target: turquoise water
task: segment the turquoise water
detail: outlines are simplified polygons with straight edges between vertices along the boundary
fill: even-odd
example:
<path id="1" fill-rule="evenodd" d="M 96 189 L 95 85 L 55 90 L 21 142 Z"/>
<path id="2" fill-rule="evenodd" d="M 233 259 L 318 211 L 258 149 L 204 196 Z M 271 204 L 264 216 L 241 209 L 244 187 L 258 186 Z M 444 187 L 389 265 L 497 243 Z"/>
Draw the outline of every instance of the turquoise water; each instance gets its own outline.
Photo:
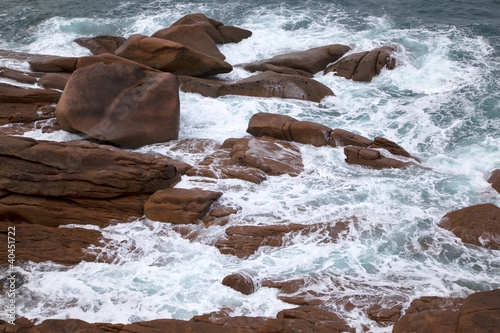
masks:
<path id="1" fill-rule="evenodd" d="M 258 186 L 237 180 L 219 180 L 212 183 L 198 182 L 199 178 L 184 177 L 178 187 L 200 187 L 224 192 L 220 202 L 240 209 L 227 226 L 206 229 L 200 242 L 188 242 L 173 232 L 170 225 L 141 218 L 133 223 L 121 224 L 101 231 L 116 243 L 105 250 L 118 258 L 113 264 L 84 263 L 69 269 L 40 263 L 25 269 L 30 282 L 21 288 L 19 313 L 30 318 L 76 318 L 96 322 L 129 322 L 162 318 L 189 319 L 193 316 L 231 306 L 236 314 L 272 316 L 291 305 L 277 300 L 276 291 L 265 287 L 249 297 L 230 290 L 219 283 L 227 275 L 241 270 L 249 273 L 258 284 L 267 279 L 296 279 L 317 276 L 321 282 L 309 288 L 336 298 L 366 295 L 372 298 L 398 296 L 405 308 L 415 298 L 428 295 L 463 297 L 475 291 L 499 288 L 500 265 L 499 252 L 466 245 L 436 224 L 449 211 L 480 203 L 500 204 L 500 197 L 486 181 L 492 170 L 500 168 L 500 2 L 428 1 L 361 1 L 254 2 L 230 1 L 70 1 L 3 1 L 0 11 L 0 48 L 35 53 L 80 56 L 90 53 L 71 41 L 75 38 L 106 34 L 126 36 L 136 33 L 151 34 L 189 13 L 201 12 L 228 25 L 236 25 L 253 31 L 252 37 L 237 44 L 219 46 L 231 65 L 267 58 L 277 54 L 337 43 L 348 44 L 356 52 L 386 45 L 395 45 L 398 65 L 393 71 L 384 71 L 370 83 L 361 83 L 319 73 L 314 78 L 330 87 L 337 94 L 318 103 L 300 101 L 229 96 L 216 99 L 181 93 L 181 138 L 205 138 L 221 143 L 229 137 L 244 137 L 249 118 L 257 112 L 273 112 L 348 130 L 368 137 L 383 136 L 394 141 L 422 160 L 422 166 L 398 170 L 373 170 L 345 164 L 343 149 L 300 145 L 306 170 L 298 177 L 272 177 Z M 337 243 L 321 243 L 322 234 L 292 238 L 285 248 L 264 248 L 247 260 L 222 255 L 212 245 L 230 225 L 329 222 L 354 216 L 359 220 Z M 205 155 L 171 150 L 171 143 L 142 147 L 137 151 L 164 154 L 195 164 Z M 386 331 L 357 311 L 347 311 L 331 302 L 329 306 L 348 319 L 360 332 L 362 323 L 375 332 Z M 47 134 L 35 131 L 25 135 L 41 139 L 66 140 L 79 137 L 63 132 Z M 237 69 L 221 77 L 239 78 L 251 75 L 243 70 Z M 27 63 L 0 60 L 4 66 L 28 69 Z"/>

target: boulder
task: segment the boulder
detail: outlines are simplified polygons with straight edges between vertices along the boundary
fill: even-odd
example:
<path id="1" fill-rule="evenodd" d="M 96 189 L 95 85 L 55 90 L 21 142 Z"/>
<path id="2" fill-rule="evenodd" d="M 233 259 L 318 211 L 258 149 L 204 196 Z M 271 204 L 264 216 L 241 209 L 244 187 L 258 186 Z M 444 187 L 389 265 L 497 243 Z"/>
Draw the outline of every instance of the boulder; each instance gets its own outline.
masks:
<path id="1" fill-rule="evenodd" d="M 161 71 L 151 67 L 138 62 L 127 59 L 113 54 L 107 53 L 102 53 L 104 54 L 90 56 L 86 56 L 78 58 L 76 65 L 74 70 L 94 65 L 101 62 L 108 65 L 117 64 L 134 67 L 144 71 L 150 74 L 161 73 Z"/>
<path id="2" fill-rule="evenodd" d="M 260 72 L 271 71 L 283 74 L 301 75 L 307 77 L 313 77 L 314 74 L 325 69 L 329 64 L 336 61 L 341 58 L 344 54 L 350 50 L 350 46 L 336 44 L 313 48 L 308 50 L 279 55 L 272 58 L 250 63 L 238 65 L 251 72 L 262 71 Z"/>
<path id="3" fill-rule="evenodd" d="M 252 279 L 248 274 L 240 273 L 235 273 L 225 277 L 222 282 L 222 284 L 242 293 L 242 294 L 249 295 L 255 292 L 255 285 Z"/>
<path id="4" fill-rule="evenodd" d="M 156 192 L 147 200 L 144 206 L 144 213 L 149 219 L 157 221 L 181 224 L 193 224 L 198 222 L 207 215 L 212 205 L 222 194 L 221 192 L 209 191 L 198 189 L 167 188 Z"/>
<path id="5" fill-rule="evenodd" d="M 136 68 L 119 64 L 106 65 L 102 62 L 91 66 L 85 67 L 75 71 L 68 82 L 55 111 L 59 125 L 66 131 L 75 132 L 82 132 L 96 139 L 131 148 L 137 148 L 144 145 L 177 139 L 179 130 L 180 110 L 177 79 L 173 74 L 165 73 L 149 77 L 142 71 Z"/>
<path id="6" fill-rule="evenodd" d="M 285 131 L 285 126 L 289 123 L 295 122 L 298 120 L 290 116 L 268 113 L 260 112 L 253 115 L 250 120 L 246 132 L 254 136 L 259 137 L 267 136 L 277 138 L 277 139 L 291 141 L 291 134 Z"/>
<path id="7" fill-rule="evenodd" d="M 121 57 L 129 59 L 163 71 L 170 72 L 177 75 L 200 76 L 207 76 L 231 72 L 233 67 L 223 60 L 195 50 L 173 41 L 136 34 L 131 36 L 127 40 L 120 48 L 116 50 L 115 54 Z"/>
<path id="8" fill-rule="evenodd" d="M 496 290 L 477 292 L 470 295 L 465 299 L 462 306 L 458 323 L 458 333 L 479 332 L 477 333 L 498 332 L 500 327 L 500 289 L 496 289 Z"/>
<path id="9" fill-rule="evenodd" d="M 53 106 L 53 103 L 43 102 L 35 102 L 33 103 L 0 103 L 0 126 L 2 125 L 14 123 L 29 123 L 41 120 L 53 118 L 55 117 L 55 106 Z"/>
<path id="10" fill-rule="evenodd" d="M 379 75 L 382 69 L 382 68 L 393 69 L 396 64 L 395 58 L 391 58 L 391 53 L 395 51 L 394 47 L 385 46 L 384 47 L 378 48 L 371 51 L 362 52 L 351 54 L 341 59 L 328 67 L 324 71 L 324 75 L 333 71 L 336 75 L 341 76 L 354 81 L 366 82 L 370 82 L 374 76 Z"/>
<path id="11" fill-rule="evenodd" d="M 394 326 L 393 333 L 413 332 L 417 333 L 438 332 L 442 332 L 453 333 L 457 331 L 460 314 L 460 309 L 465 299 L 461 298 L 429 297 L 422 297 L 413 301 L 406 312 Z"/>
<path id="12" fill-rule="evenodd" d="M 17 194 L 8 194 L 0 198 L 0 219 L 16 222 L 42 225 L 54 227 L 71 224 L 87 224 L 96 225 L 100 227 L 105 227 L 111 224 L 129 222 L 144 215 L 144 204 L 151 194 L 143 194 L 123 196 L 115 198 L 105 199 L 58 197 L 47 197 Z"/>
<path id="13" fill-rule="evenodd" d="M 204 96 L 214 98 L 227 95 L 237 95 L 257 97 L 270 97 L 287 98 L 319 102 L 325 97 L 334 95 L 330 88 L 315 80 L 301 76 L 280 74 L 270 71 L 265 72 L 235 82 L 202 80 L 195 78 L 179 78 L 181 84 L 180 89 L 185 92 L 198 93 Z"/>
<path id="14" fill-rule="evenodd" d="M 57 125 L 57 121 L 55 117 L 53 118 L 44 119 L 26 123 L 14 123 L 7 126 L 0 126 L 0 135 L 15 136 L 23 136 L 25 133 L 33 131 L 39 131 L 42 133 L 53 133 L 61 130 L 61 128 Z"/>
<path id="15" fill-rule="evenodd" d="M 175 166 L 175 161 L 165 157 L 128 152 L 120 149 L 84 141 L 57 142 L 39 141 L 29 138 L 0 136 L 0 190 L 22 194 L 45 196 L 58 196 L 100 198 L 115 198 L 119 196 L 146 193 L 152 193 L 160 189 L 171 187 L 180 180 L 180 176 Z"/>
<path id="16" fill-rule="evenodd" d="M 187 171 L 186 174 L 192 176 L 203 176 L 213 178 L 237 178 L 255 183 L 259 183 L 266 179 L 266 175 L 277 175 L 288 174 L 291 176 L 296 176 L 303 170 L 302 160 L 299 149 L 294 146 L 286 142 L 270 138 L 244 138 L 240 139 L 229 139 L 224 142 L 220 149 L 208 156 L 197 166 Z"/>
<path id="17" fill-rule="evenodd" d="M 65 87 L 67 82 L 70 78 L 72 74 L 66 73 L 46 73 L 39 79 L 38 84 L 40 86 L 44 88 L 49 88 L 53 89 L 64 90 Z"/>
<path id="18" fill-rule="evenodd" d="M 252 32 L 248 30 L 236 27 L 230 26 L 226 26 L 222 23 L 213 19 L 207 17 L 201 13 L 195 13 L 184 16 L 180 19 L 172 24 L 171 27 L 182 25 L 186 25 L 197 24 L 201 25 L 208 35 L 212 38 L 214 42 L 218 44 L 231 43 L 237 43 L 251 36 Z"/>
<path id="19" fill-rule="evenodd" d="M 286 224 L 262 226 L 235 226 L 227 228 L 225 236 L 217 240 L 215 245 L 222 254 L 229 254 L 234 255 L 240 258 L 246 258 L 252 255 L 262 246 L 281 247 L 284 243 L 284 239 L 292 233 L 299 233 L 304 235 L 316 232 L 321 232 L 324 242 L 333 242 L 339 237 L 340 233 L 348 229 L 349 225 L 349 221 L 339 221 L 334 223 L 320 223 L 311 225 L 295 224 Z"/>
<path id="20" fill-rule="evenodd" d="M 49 89 L 42 89 L 24 88 L 4 83 L 0 83 L 0 103 L 57 103 L 61 96 L 61 92 Z"/>
<path id="21" fill-rule="evenodd" d="M 29 61 L 30 67 L 32 71 L 37 72 L 72 72 L 75 70 L 77 61 L 78 61 L 78 57 L 69 57 L 53 56 L 49 56 L 51 57 L 46 57 Z"/>
<path id="22" fill-rule="evenodd" d="M 87 48 L 91 51 L 93 55 L 97 55 L 105 53 L 110 53 L 112 54 L 127 40 L 123 37 L 107 35 L 101 35 L 103 36 L 89 37 L 84 37 L 75 39 L 74 42 L 83 47 Z"/>
<path id="23" fill-rule="evenodd" d="M 344 152 L 346 156 L 346 160 L 345 161 L 349 164 L 356 164 L 373 168 L 377 169 L 392 168 L 403 168 L 409 165 L 411 163 L 402 161 L 392 158 L 384 157 L 380 151 L 373 149 L 356 146 L 348 146 L 344 148 Z"/>
<path id="24" fill-rule="evenodd" d="M 4 67 L 0 67 L 0 77 L 1 77 L 17 81 L 18 82 L 28 84 L 36 84 L 41 75 L 37 73 L 33 73 L 20 71 Z"/>
<path id="25" fill-rule="evenodd" d="M 150 37 L 154 37 L 169 40 L 183 45 L 190 49 L 224 60 L 225 56 L 221 53 L 212 38 L 208 35 L 200 24 L 192 24 L 190 25 L 180 25 L 174 26 L 157 31 Z"/>
<path id="26" fill-rule="evenodd" d="M 497 169 L 492 172 L 487 182 L 490 183 L 493 188 L 499 193 L 500 193 L 500 169 Z"/>
<path id="27" fill-rule="evenodd" d="M 490 203 L 471 206 L 447 213 L 441 220 L 438 225 L 442 228 L 449 230 L 463 241 L 463 242 L 492 249 L 500 249 L 500 208 L 493 204 Z"/>
<path id="28" fill-rule="evenodd" d="M 334 129 L 330 134 L 331 139 L 336 143 L 332 146 L 350 146 L 367 147 L 371 145 L 373 141 L 367 138 L 349 131 L 344 130 L 340 129 Z"/>
<path id="29" fill-rule="evenodd" d="M 283 332 L 324 332 L 339 333 L 343 332 L 354 333 L 357 331 L 348 325 L 347 321 L 336 314 L 327 310 L 310 306 L 304 306 L 296 308 L 283 310 L 277 314 L 277 319 L 283 323 Z"/>
<path id="30" fill-rule="evenodd" d="M 16 234 L 15 238 L 16 242 L 15 255 L 16 263 L 31 261 L 36 263 L 50 261 L 63 265 L 75 265 L 83 261 L 94 261 L 97 257 L 97 253 L 91 253 L 84 250 L 91 245 L 101 246 L 102 237 L 100 231 L 78 228 L 57 228 L 34 224 L 22 224 L 14 225 L 10 223 L 0 222 L 0 239 L 2 239 L 2 244 L 7 244 L 7 232 L 8 228 L 14 226 Z M 6 260 L 8 256 L 7 246 L 0 248 L 0 255 L 2 259 L 0 265 L 7 265 Z"/>

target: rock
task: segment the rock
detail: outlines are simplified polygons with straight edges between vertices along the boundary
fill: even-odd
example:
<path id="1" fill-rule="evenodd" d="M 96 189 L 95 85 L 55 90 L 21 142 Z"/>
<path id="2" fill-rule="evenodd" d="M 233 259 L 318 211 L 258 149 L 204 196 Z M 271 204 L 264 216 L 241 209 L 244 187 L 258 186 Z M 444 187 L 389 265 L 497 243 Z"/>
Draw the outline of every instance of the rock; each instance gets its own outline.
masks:
<path id="1" fill-rule="evenodd" d="M 289 123 L 295 122 L 299 120 L 292 117 L 284 115 L 260 112 L 253 115 L 250 120 L 246 132 L 254 136 L 258 137 L 267 136 L 277 138 L 277 139 L 291 141 L 291 134 L 285 131 L 285 126 Z"/>
<path id="2" fill-rule="evenodd" d="M 235 273 L 225 277 L 222 282 L 222 284 L 242 293 L 242 294 L 249 295 L 255 292 L 255 287 L 254 283 L 252 279 L 249 275 L 242 273 Z"/>
<path id="3" fill-rule="evenodd" d="M 500 249 L 500 208 L 493 204 L 483 204 L 471 206 L 447 213 L 441 220 L 438 225 L 442 228 L 452 231 L 454 235 L 460 238 L 463 242 L 496 250 Z"/>
<path id="4" fill-rule="evenodd" d="M 286 74 L 299 75 L 307 77 L 313 77 L 314 74 L 325 69 L 327 65 L 337 60 L 350 50 L 349 46 L 337 44 L 334 44 L 302 51 L 279 55 L 272 58 L 246 64 L 238 65 L 251 72 L 262 71 L 260 72 L 273 71 L 277 73 Z"/>
<path id="5" fill-rule="evenodd" d="M 212 38 L 215 43 L 220 44 L 236 42 L 236 43 L 242 40 L 251 36 L 252 32 L 248 30 L 243 29 L 236 27 L 228 26 L 224 26 L 223 23 L 207 17 L 201 13 L 193 13 L 195 14 L 190 14 L 183 17 L 171 25 L 171 27 L 182 25 L 186 25 L 197 24 L 201 25 L 208 35 Z"/>
<path id="6" fill-rule="evenodd" d="M 228 223 L 230 219 L 229 216 L 237 213 L 238 209 L 232 207 L 219 205 L 214 205 L 208 214 L 203 220 L 205 227 L 216 226 L 222 226 Z"/>
<path id="7" fill-rule="evenodd" d="M 38 85 L 45 88 L 49 88 L 53 89 L 64 90 L 65 87 L 67 82 L 71 77 L 71 74 L 67 73 L 47 73 L 42 76 L 38 82 Z"/>
<path id="8" fill-rule="evenodd" d="M 159 38 L 135 34 L 131 36 L 127 40 L 114 54 L 144 64 L 148 66 L 178 75 L 199 76 L 207 76 L 231 72 L 233 67 L 226 62 L 218 58 L 200 52 L 175 42 Z"/>
<path id="9" fill-rule="evenodd" d="M 58 264 L 65 265 L 75 265 L 83 261 L 93 261 L 97 258 L 97 254 L 85 251 L 90 245 L 101 246 L 101 234 L 99 231 L 79 228 L 57 228 L 34 224 L 20 224 L 15 225 L 16 237 L 16 262 L 42 262 L 51 261 Z M 0 238 L 3 244 L 7 244 L 7 231 L 9 226 L 14 226 L 12 223 L 0 222 Z M 7 247 L 0 248 L 0 254 L 3 259 L 8 257 Z M 0 264 L 6 265 L 6 258 Z"/>
<path id="10" fill-rule="evenodd" d="M 181 333 L 235 333 L 234 329 L 230 327 L 225 327 L 215 324 L 203 322 L 195 322 L 170 319 L 159 319 L 157 320 L 147 321 L 129 324 L 124 326 L 118 333 L 166 333 L 164 332 Z M 237 331 L 240 333 L 250 333 L 253 331 L 242 329 Z"/>
<path id="11" fill-rule="evenodd" d="M 75 39 L 74 42 L 81 46 L 89 49 L 93 53 L 91 54 L 97 55 L 105 53 L 109 53 L 113 54 L 126 40 L 124 37 L 105 35 L 101 36 L 91 37 L 84 37 Z"/>
<path id="12" fill-rule="evenodd" d="M 334 313 L 317 307 L 304 306 L 298 308 L 282 310 L 277 314 L 277 318 L 283 321 L 284 332 L 326 332 L 339 333 L 343 332 L 356 333 L 355 329 L 349 326 L 345 320 Z"/>
<path id="13" fill-rule="evenodd" d="M 287 174 L 293 177 L 298 175 L 303 171 L 303 167 L 301 154 L 298 148 L 290 143 L 272 138 L 243 138 L 235 142 L 230 153 L 231 161 L 236 164 L 258 168 L 267 174 L 273 176 Z"/>
<path id="14" fill-rule="evenodd" d="M 169 189 L 160 190 L 154 193 L 144 205 L 144 213 L 149 219 L 157 221 L 182 224 L 193 224 L 204 218 L 208 213 L 212 205 L 222 194 L 221 192 L 209 191 L 198 189 L 167 188 Z"/>
<path id="15" fill-rule="evenodd" d="M 390 307 L 384 307 L 380 304 L 376 304 L 369 307 L 366 311 L 368 318 L 372 320 L 377 322 L 380 326 L 387 326 L 394 325 L 399 319 L 401 315 L 402 305 L 398 305 Z"/>
<path id="16" fill-rule="evenodd" d="M 33 322 L 32 322 L 26 318 L 22 317 L 17 317 L 12 324 L 9 323 L 0 319 L 0 332 L 7 332 L 11 333 L 17 332 L 22 333 L 20 332 L 25 332 L 30 328 L 34 326 Z"/>
<path id="17" fill-rule="evenodd" d="M 385 46 L 384 47 L 378 48 L 368 52 L 363 52 L 351 54 L 341 59 L 328 67 L 324 70 L 324 74 L 331 72 L 335 72 L 335 75 L 341 76 L 354 81 L 370 82 L 374 76 L 379 75 L 382 69 L 382 68 L 393 69 L 396 64 L 395 58 L 391 58 L 391 53 L 395 51 L 394 47 Z"/>
<path id="18" fill-rule="evenodd" d="M 0 135 L 21 136 L 28 132 L 33 131 L 39 131 L 43 133 L 53 133 L 62 129 L 57 125 L 56 117 L 43 120 L 38 120 L 33 122 L 27 123 L 18 123 L 10 124 L 10 126 L 0 126 Z"/>
<path id="19" fill-rule="evenodd" d="M 460 333 L 476 332 L 480 333 L 493 332 L 498 332 L 500 327 L 500 289 L 495 289 L 497 290 L 478 292 L 474 293 L 468 296 L 464 301 L 461 309 L 457 332 Z"/>
<path id="20" fill-rule="evenodd" d="M 55 117 L 55 106 L 51 103 L 37 102 L 39 103 L 0 103 L 0 125 L 3 125 L 13 123 L 28 123 L 41 120 L 53 118 Z"/>
<path id="21" fill-rule="evenodd" d="M 157 31 L 150 37 L 154 37 L 168 40 L 176 42 L 196 51 L 224 60 L 225 56 L 221 53 L 212 38 L 208 35 L 200 24 L 193 24 L 189 25 L 179 25 Z"/>
<path id="22" fill-rule="evenodd" d="M 401 156 L 412 158 L 416 160 L 417 162 L 421 162 L 417 158 L 412 156 L 404 149 L 396 143 L 392 141 L 382 137 L 375 137 L 373 141 L 368 147 L 374 149 L 379 149 L 381 148 L 386 150 L 390 152 L 391 154 Z"/>
<path id="23" fill-rule="evenodd" d="M 145 193 L 152 193 L 160 189 L 171 187 L 181 179 L 170 158 L 129 152 L 112 147 L 100 145 L 84 141 L 57 142 L 39 141 L 29 138 L 0 136 L 0 189 L 14 193 L 44 196 L 58 196 L 100 198 L 115 198 L 120 196 Z"/>
<path id="24" fill-rule="evenodd" d="M 234 82 L 218 81 L 201 80 L 197 78 L 189 78 L 185 77 L 179 78 L 181 90 L 185 92 L 198 93 L 204 96 L 214 98 L 229 95 L 238 95 L 256 97 L 266 97 L 270 98 L 274 97 L 304 100 L 315 102 L 319 102 L 327 96 L 334 96 L 334 93 L 326 86 L 315 80 L 296 75 L 287 75 L 269 71 Z"/>
<path id="25" fill-rule="evenodd" d="M 24 88 L 3 83 L 0 83 L 0 103 L 57 103 L 61 97 L 61 93 L 57 91 L 48 89 L 40 89 Z"/>
<path id="26" fill-rule="evenodd" d="M 372 144 L 372 140 L 367 138 L 345 130 L 339 129 L 335 129 L 330 133 L 330 137 L 334 140 L 335 144 L 334 146 L 351 146 L 367 147 Z"/>
<path id="27" fill-rule="evenodd" d="M 413 332 L 417 333 L 438 332 L 443 332 L 452 333 L 457 332 L 458 324 L 460 313 L 460 308 L 465 299 L 461 298 L 429 297 L 422 297 L 413 301 L 406 312 L 394 326 L 393 333 L 402 333 Z"/>
<path id="28" fill-rule="evenodd" d="M 17 81 L 22 83 L 29 84 L 36 84 L 38 80 L 38 78 L 42 75 L 35 73 L 25 72 L 19 71 L 4 67 L 0 67 L 0 77 L 2 77 Z"/>
<path id="29" fill-rule="evenodd" d="M 346 156 L 346 162 L 349 164 L 356 164 L 371 167 L 376 169 L 391 168 L 403 168 L 409 165 L 411 163 L 401 161 L 396 159 L 385 157 L 379 151 L 374 149 L 364 148 L 356 146 L 348 146 L 344 148 L 344 152 Z"/>
<path id="30" fill-rule="evenodd" d="M 37 224 L 54 227 L 70 224 L 87 224 L 96 225 L 100 227 L 105 227 L 111 224 L 129 222 L 134 219 L 141 217 L 144 213 L 143 207 L 150 195 L 146 194 L 133 195 L 107 199 L 78 198 L 62 197 L 46 197 L 16 194 L 10 194 L 0 198 L 0 219 L 16 222 L 22 222 L 32 224 Z"/>
<path id="31" fill-rule="evenodd" d="M 494 170 L 491 175 L 487 182 L 491 184 L 491 185 L 496 191 L 500 193 L 500 169 L 496 169 L 498 170 Z"/>
<path id="32" fill-rule="evenodd" d="M 135 61 L 130 60 L 116 55 L 107 53 L 103 53 L 103 54 L 91 56 L 80 57 L 77 62 L 74 70 L 94 65 L 101 62 L 108 65 L 119 64 L 134 67 L 144 71 L 150 74 L 158 73 L 162 73 L 162 72 L 154 68 Z"/>
<path id="33" fill-rule="evenodd" d="M 72 132 L 82 132 L 96 139 L 131 148 L 136 148 L 149 144 L 177 139 L 179 130 L 180 108 L 177 80 L 173 74 L 165 73 L 149 78 L 144 72 L 136 68 L 119 64 L 106 65 L 102 63 L 80 69 L 74 72 L 66 87 L 56 108 L 56 116 L 62 129 Z"/>
<path id="34" fill-rule="evenodd" d="M 266 179 L 266 174 L 273 176 L 277 175 L 288 174 L 291 176 L 296 176 L 303 170 L 302 160 L 298 148 L 286 142 L 270 138 L 243 138 L 241 139 L 229 139 L 224 142 L 220 149 L 208 156 L 197 166 L 187 171 L 186 174 L 192 176 L 203 176 L 213 178 L 236 178 L 249 181 L 255 183 L 259 183 Z"/>
<path id="35" fill-rule="evenodd" d="M 240 258 L 246 258 L 255 253 L 261 246 L 279 247 L 283 245 L 283 239 L 293 233 L 309 234 L 315 232 L 321 234 L 324 241 L 330 242 L 335 241 L 342 232 L 348 229 L 349 225 L 349 221 L 339 221 L 335 223 L 320 223 L 311 225 L 295 224 L 270 225 L 266 226 L 234 226 L 226 229 L 226 236 L 218 239 L 215 245 L 222 254 L 229 254 L 234 255 Z"/>
<path id="36" fill-rule="evenodd" d="M 29 61 L 30 67 L 32 71 L 37 72 L 72 72 L 75 70 L 77 61 L 78 61 L 78 57 L 70 57 L 50 56 L 52 57 L 47 57 L 40 59 Z"/>

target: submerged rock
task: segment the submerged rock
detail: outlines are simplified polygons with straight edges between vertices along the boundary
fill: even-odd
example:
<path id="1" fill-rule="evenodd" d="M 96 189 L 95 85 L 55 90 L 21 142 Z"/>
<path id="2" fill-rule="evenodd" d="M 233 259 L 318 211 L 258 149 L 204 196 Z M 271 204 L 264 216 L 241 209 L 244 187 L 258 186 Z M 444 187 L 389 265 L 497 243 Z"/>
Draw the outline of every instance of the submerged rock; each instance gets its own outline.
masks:
<path id="1" fill-rule="evenodd" d="M 119 64 L 107 65 L 100 63 L 75 71 L 68 82 L 55 111 L 60 127 L 69 132 L 82 132 L 96 139 L 131 148 L 136 148 L 149 144 L 177 139 L 179 130 L 180 112 L 177 78 L 168 72 L 150 77 L 144 72 L 136 68 Z"/>
<path id="2" fill-rule="evenodd" d="M 341 59 L 328 67 L 324 70 L 324 74 L 334 72 L 336 76 L 341 76 L 354 81 L 370 82 L 374 76 L 379 75 L 381 71 L 384 67 L 390 70 L 394 68 L 396 64 L 395 58 L 391 58 L 391 53 L 395 51 L 395 49 L 389 45 L 369 51 L 351 54 Z"/>
<path id="3" fill-rule="evenodd" d="M 201 76 L 207 76 L 231 72 L 233 67 L 223 60 L 190 48 L 176 42 L 160 38 L 152 37 L 137 34 L 131 36 L 127 40 L 120 48 L 116 50 L 115 55 L 129 59 L 136 62 L 144 64 L 151 67 L 178 75 Z"/>
<path id="4" fill-rule="evenodd" d="M 446 214 L 439 223 L 440 227 L 451 231 L 465 243 L 467 243 L 492 249 L 500 249 L 500 208 L 493 204 L 484 204 L 476 205 L 460 209 Z"/>
<path id="5" fill-rule="evenodd" d="M 343 55 L 350 50 L 350 46 L 335 44 L 314 48 L 307 50 L 274 56 L 272 58 L 250 63 L 238 65 L 251 72 L 262 71 L 260 72 L 271 71 L 283 74 L 298 75 L 308 77 L 313 77 L 314 74 L 325 69 L 327 65 L 338 60 Z"/>
<path id="6" fill-rule="evenodd" d="M 169 188 L 157 191 L 147 201 L 144 206 L 144 212 L 147 217 L 152 220 L 171 223 L 186 224 L 191 224 L 196 223 L 203 219 L 208 213 L 212 204 L 222 196 L 221 192 L 210 191 L 198 189 Z"/>

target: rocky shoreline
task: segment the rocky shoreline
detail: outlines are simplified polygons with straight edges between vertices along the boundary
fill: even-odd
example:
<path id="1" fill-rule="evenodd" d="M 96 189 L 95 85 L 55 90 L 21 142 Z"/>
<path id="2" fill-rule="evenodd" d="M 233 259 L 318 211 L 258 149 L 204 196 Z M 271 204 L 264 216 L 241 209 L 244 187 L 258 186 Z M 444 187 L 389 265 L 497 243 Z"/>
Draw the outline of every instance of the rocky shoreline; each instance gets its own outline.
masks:
<path id="1" fill-rule="evenodd" d="M 383 137 L 367 138 L 344 129 L 332 129 L 324 125 L 270 113 L 257 113 L 249 120 L 247 137 L 229 138 L 195 166 L 165 157 L 127 151 L 146 145 L 178 139 L 180 111 L 179 90 L 215 98 L 228 95 L 294 99 L 317 102 L 335 92 L 312 78 L 319 72 L 330 73 L 356 81 L 369 82 L 383 70 L 390 70 L 397 66 L 391 45 L 360 53 L 349 53 L 350 46 L 336 44 L 278 56 L 249 64 L 228 64 L 216 45 L 224 43 L 237 43 L 253 34 L 249 30 L 224 25 L 201 14 L 192 14 L 150 36 L 134 35 L 128 38 L 109 36 L 79 38 L 75 42 L 89 49 L 94 55 L 79 58 L 22 54 L 12 51 L 0 51 L 0 57 L 30 61 L 30 73 L 1 67 L 0 76 L 21 84 L 38 85 L 37 90 L 0 82 L 0 239 L 7 245 L 8 230 L 16 229 L 16 263 L 49 262 L 70 266 L 83 261 L 107 261 L 106 257 L 85 250 L 91 245 L 98 246 L 107 243 L 100 231 L 77 228 L 57 228 L 69 224 L 91 224 L 102 228 L 112 224 L 128 222 L 143 216 L 155 221 L 178 224 L 174 230 L 194 242 L 207 228 L 224 225 L 238 216 L 238 208 L 219 204 L 218 199 L 224 192 L 176 188 L 181 177 L 232 178 L 259 184 L 271 177 L 282 175 L 297 176 L 303 171 L 302 156 L 297 144 L 344 149 L 346 163 L 374 169 L 424 167 L 419 159 L 391 140 Z M 333 301 L 328 294 L 318 294 L 311 286 L 334 278 L 322 275 L 309 280 L 263 281 L 260 286 L 242 272 L 235 272 L 220 283 L 246 294 L 251 294 L 259 287 L 279 288 L 278 298 L 299 307 L 282 311 L 274 318 L 231 316 L 231 309 L 195 317 L 189 321 L 162 319 L 125 325 L 97 323 L 91 324 L 77 319 L 55 320 L 33 323 L 25 318 L 17 318 L 14 325 L 0 321 L 0 332 L 287 332 L 356 332 L 346 319 L 323 307 L 326 301 L 351 310 L 358 309 L 382 327 L 394 325 L 394 332 L 493 332 L 500 324 L 500 296 L 497 290 L 474 293 L 463 299 L 428 296 L 414 300 L 407 310 L 403 311 L 404 300 L 388 295 L 386 300 L 363 297 Z M 280 247 L 289 245 L 289 234 L 320 233 L 324 242 L 335 242 L 338 236 L 358 222 L 353 219 L 307 225 L 288 223 L 266 226 L 229 226 L 214 245 L 222 254 L 248 258 L 262 246 Z M 465 243 L 500 251 L 500 208 L 487 204 L 463 208 L 445 215 L 438 226 L 451 231 Z M 18 136 L 36 127 L 48 132 L 61 130 L 88 135 L 88 139 L 64 142 L 41 141 Z M 235 82 L 213 77 L 233 70 L 233 66 L 259 73 Z M 494 170 L 488 182 L 500 193 L 500 170 Z M 8 249 L 4 246 L 0 251 L 0 267 L 7 270 Z M 192 142 L 204 152 L 204 140 L 193 138 Z"/>

